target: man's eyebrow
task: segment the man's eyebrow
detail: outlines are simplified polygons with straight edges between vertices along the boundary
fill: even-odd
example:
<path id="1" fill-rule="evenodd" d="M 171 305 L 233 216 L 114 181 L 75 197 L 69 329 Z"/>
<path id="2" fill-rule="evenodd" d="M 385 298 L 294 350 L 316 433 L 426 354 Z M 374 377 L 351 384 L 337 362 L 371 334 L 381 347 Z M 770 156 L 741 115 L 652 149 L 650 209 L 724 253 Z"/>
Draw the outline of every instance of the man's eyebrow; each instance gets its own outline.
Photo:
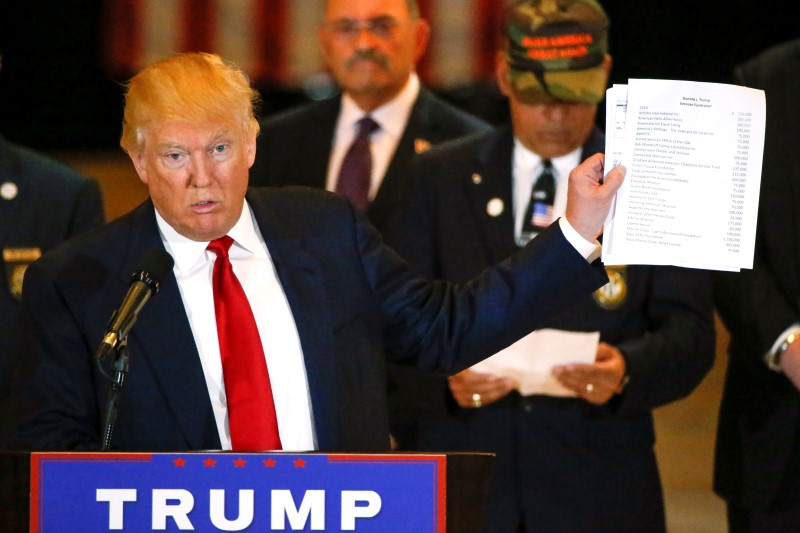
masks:
<path id="1" fill-rule="evenodd" d="M 226 129 L 224 130 L 220 130 L 212 134 L 212 136 L 207 144 L 207 146 L 211 147 L 221 139 L 231 134 L 231 129 Z M 157 148 L 161 150 L 166 149 L 176 148 L 181 149 L 186 149 L 184 145 L 181 142 L 169 140 L 156 144 Z"/>
<path id="2" fill-rule="evenodd" d="M 159 143 L 155 146 L 160 150 L 164 149 L 179 148 L 184 149 L 184 146 L 180 143 L 176 141 L 164 141 L 166 142 Z"/>
<path id="3" fill-rule="evenodd" d="M 210 146 L 216 143 L 225 137 L 230 136 L 231 134 L 231 130 L 227 129 L 225 130 L 221 130 L 213 134 L 210 139 L 208 145 Z"/>

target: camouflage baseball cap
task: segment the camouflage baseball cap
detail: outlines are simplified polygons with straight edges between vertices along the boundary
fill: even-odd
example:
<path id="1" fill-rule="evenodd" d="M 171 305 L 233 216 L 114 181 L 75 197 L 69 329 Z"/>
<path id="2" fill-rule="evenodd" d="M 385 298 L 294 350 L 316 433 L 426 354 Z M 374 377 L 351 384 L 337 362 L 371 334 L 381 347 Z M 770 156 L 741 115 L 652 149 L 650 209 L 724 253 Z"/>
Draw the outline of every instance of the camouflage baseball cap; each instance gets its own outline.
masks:
<path id="1" fill-rule="evenodd" d="M 604 59 L 608 49 L 607 38 L 609 20 L 601 5 L 595 0 L 514 0 L 508 5 L 505 15 L 506 56 L 509 64 L 512 90 L 517 98 L 527 102 L 540 103 L 555 99 L 586 102 L 596 104 L 603 99 L 607 81 Z"/>

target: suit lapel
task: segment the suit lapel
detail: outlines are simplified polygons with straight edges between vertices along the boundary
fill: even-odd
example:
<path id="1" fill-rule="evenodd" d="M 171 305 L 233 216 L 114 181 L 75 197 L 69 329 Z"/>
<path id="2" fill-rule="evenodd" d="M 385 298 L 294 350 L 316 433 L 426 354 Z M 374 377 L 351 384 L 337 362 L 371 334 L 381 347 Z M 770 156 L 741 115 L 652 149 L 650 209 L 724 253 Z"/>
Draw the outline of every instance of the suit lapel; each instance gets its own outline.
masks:
<path id="1" fill-rule="evenodd" d="M 407 182 L 406 177 L 410 174 L 413 160 L 417 150 L 416 143 L 429 141 L 437 126 L 437 122 L 430 112 L 431 94 L 424 88 L 420 88 L 419 94 L 410 114 L 406 127 L 389 164 L 380 187 L 375 198 L 369 207 L 368 214 L 370 221 L 380 230 L 385 228 L 388 214 L 393 212 L 399 199 L 404 197 Z"/>
<path id="2" fill-rule="evenodd" d="M 291 309 L 301 343 L 311 399 L 318 449 L 333 449 L 338 441 L 337 434 L 337 381 L 332 326 L 335 322 L 326 306 L 321 304 L 319 296 L 325 292 L 322 280 L 322 266 L 308 248 L 301 235 L 293 230 L 291 223 L 285 220 L 279 220 L 260 195 L 250 194 L 248 198 Z"/>
<path id="3" fill-rule="evenodd" d="M 305 128 L 295 148 L 296 156 L 285 159 L 291 166 L 284 169 L 286 173 L 285 179 L 290 179 L 292 184 L 324 189 L 326 184 L 330 155 L 332 151 L 332 142 L 340 108 L 341 97 L 337 97 L 320 103 L 312 112 L 312 119 L 307 121 Z"/>
<path id="4" fill-rule="evenodd" d="M 153 300 L 140 313 L 136 326 L 128 336 L 131 347 L 131 366 L 147 364 L 151 367 L 167 404 L 174 415 L 176 425 L 184 436 L 190 449 L 220 448 L 217 431 L 200 359 L 174 274 L 170 273 L 162 283 L 159 292 L 152 296 Z M 144 252 L 154 248 L 163 248 L 156 222 L 152 203 L 148 201 L 138 209 L 132 220 L 130 238 L 119 274 L 119 280 L 127 286 L 130 282 L 130 277 Z"/>
<path id="5" fill-rule="evenodd" d="M 477 155 L 478 171 L 468 178 L 469 182 L 465 183 L 473 212 L 484 241 L 492 263 L 501 261 L 515 251 L 512 190 L 511 185 L 513 138 L 510 127 L 505 127 L 495 132 L 481 148 Z"/>

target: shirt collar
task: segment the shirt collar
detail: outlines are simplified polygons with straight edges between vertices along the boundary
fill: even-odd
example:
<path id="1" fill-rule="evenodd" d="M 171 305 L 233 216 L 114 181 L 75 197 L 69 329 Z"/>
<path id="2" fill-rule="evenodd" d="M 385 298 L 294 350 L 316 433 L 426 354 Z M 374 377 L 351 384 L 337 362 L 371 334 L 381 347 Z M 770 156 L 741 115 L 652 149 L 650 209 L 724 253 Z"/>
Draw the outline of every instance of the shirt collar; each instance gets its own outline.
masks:
<path id="1" fill-rule="evenodd" d="M 192 240 L 182 235 L 166 222 L 156 209 L 156 221 L 165 247 L 175 260 L 175 269 L 182 274 L 188 273 L 206 260 L 206 248 L 209 241 L 200 242 Z M 227 234 L 235 240 L 230 253 L 232 257 L 246 255 L 264 255 L 265 251 L 260 242 L 258 230 L 255 225 L 249 205 L 245 199 L 239 219 Z"/>
<path id="2" fill-rule="evenodd" d="M 417 73 L 411 73 L 407 82 L 401 91 L 390 101 L 369 113 L 372 118 L 379 124 L 381 131 L 397 139 L 401 137 L 414 104 L 419 94 L 421 85 Z M 342 102 L 339 123 L 341 127 L 352 130 L 356 122 L 368 114 L 364 111 L 360 109 L 353 99 L 345 93 L 342 98 Z"/>
<path id="3" fill-rule="evenodd" d="M 535 169 L 537 170 L 542 161 L 542 157 L 528 149 L 515 136 L 514 143 L 514 166 L 525 174 L 532 177 Z M 581 160 L 582 147 L 579 147 L 574 150 L 562 156 L 550 160 L 558 177 L 567 178 L 571 170 L 580 164 Z"/>

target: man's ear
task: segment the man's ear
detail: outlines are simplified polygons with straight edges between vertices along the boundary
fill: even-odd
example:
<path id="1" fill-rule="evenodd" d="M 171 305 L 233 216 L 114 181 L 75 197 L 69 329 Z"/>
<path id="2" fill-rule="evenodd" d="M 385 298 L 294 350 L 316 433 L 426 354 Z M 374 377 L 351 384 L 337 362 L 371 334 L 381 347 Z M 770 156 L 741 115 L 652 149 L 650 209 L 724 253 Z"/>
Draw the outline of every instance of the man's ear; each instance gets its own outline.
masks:
<path id="1" fill-rule="evenodd" d="M 610 78 L 610 74 L 613 62 L 612 57 L 611 55 L 607 54 L 605 54 L 604 59 L 604 64 L 606 75 L 606 84 Z"/>
<path id="2" fill-rule="evenodd" d="M 145 184 L 148 184 L 147 169 L 144 160 L 144 150 L 140 148 L 137 148 L 136 151 L 128 152 L 128 154 L 141 181 Z"/>
<path id="3" fill-rule="evenodd" d="M 419 62 L 427 49 L 430 37 L 430 25 L 423 19 L 419 19 L 416 21 L 415 36 L 415 64 Z"/>
<path id="4" fill-rule="evenodd" d="M 511 91 L 510 70 L 506 56 L 505 51 L 498 51 L 495 57 L 495 73 L 498 87 L 500 91 L 504 96 L 509 97 L 511 96 Z"/>
<path id="5" fill-rule="evenodd" d="M 245 143 L 247 161 L 248 163 L 248 168 L 251 168 L 253 166 L 256 154 L 256 148 L 257 144 L 255 134 Z"/>

